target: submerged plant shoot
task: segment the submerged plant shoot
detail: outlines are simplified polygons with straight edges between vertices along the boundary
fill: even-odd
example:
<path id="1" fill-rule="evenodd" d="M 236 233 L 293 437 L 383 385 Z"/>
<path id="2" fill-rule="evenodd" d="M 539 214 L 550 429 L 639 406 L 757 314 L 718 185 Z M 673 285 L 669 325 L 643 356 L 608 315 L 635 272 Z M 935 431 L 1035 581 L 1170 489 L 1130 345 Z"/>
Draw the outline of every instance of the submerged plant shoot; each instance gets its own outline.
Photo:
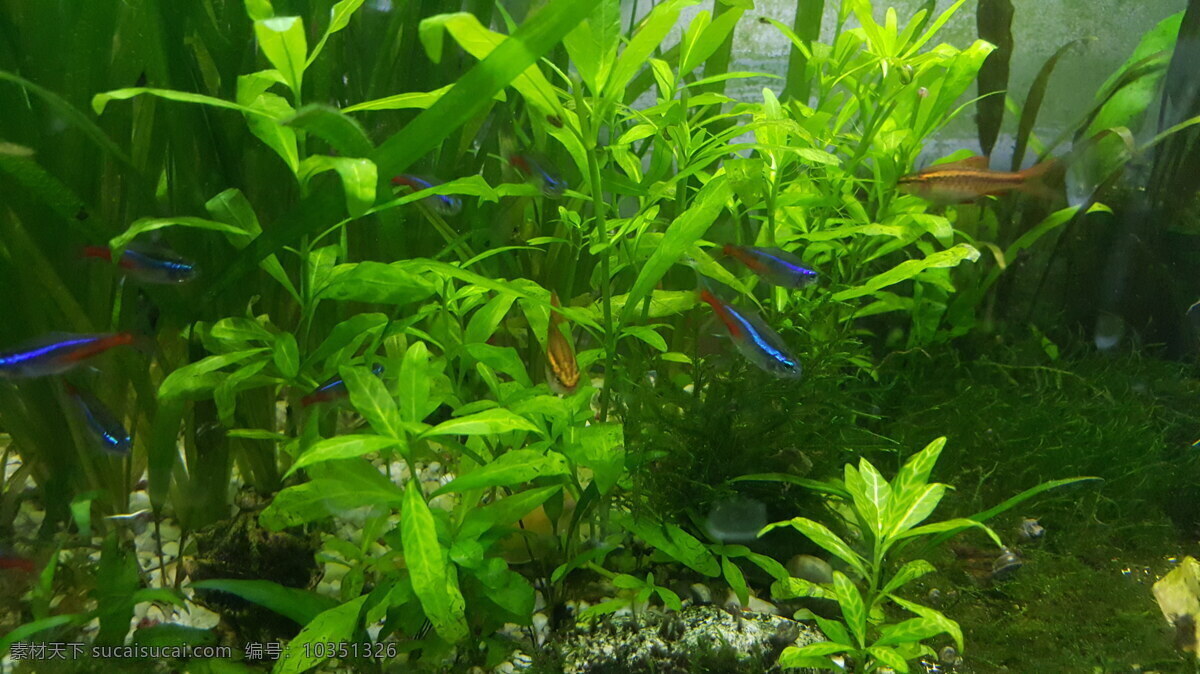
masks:
<path id="1" fill-rule="evenodd" d="M 1121 3 L 883 0 L 246 0 L 38 2 L 0 0 L 0 535 L 0 672 L 266 672 L 1193 672 L 1200 660 L 1200 274 L 1200 1 Z"/>

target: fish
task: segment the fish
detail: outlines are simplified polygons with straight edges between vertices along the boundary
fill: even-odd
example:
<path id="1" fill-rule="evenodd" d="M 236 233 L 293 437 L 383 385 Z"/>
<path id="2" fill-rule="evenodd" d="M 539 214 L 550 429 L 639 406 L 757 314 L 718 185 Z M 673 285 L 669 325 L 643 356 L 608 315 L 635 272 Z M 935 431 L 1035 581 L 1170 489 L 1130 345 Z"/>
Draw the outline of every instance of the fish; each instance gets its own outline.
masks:
<path id="1" fill-rule="evenodd" d="M 948 204 L 969 202 L 988 195 L 997 195 L 1013 191 L 1020 191 L 1034 197 L 1053 199 L 1056 193 L 1045 185 L 1044 179 L 1048 173 L 1056 171 L 1060 164 L 1057 160 L 1049 160 L 1024 170 L 1015 172 L 995 171 L 988 169 L 988 158 L 984 156 L 975 156 L 960 161 L 932 166 L 917 172 L 902 176 L 896 186 L 902 191 L 936 203 Z"/>
<path id="2" fill-rule="evenodd" d="M 144 283 L 155 284 L 180 284 L 190 282 L 197 277 L 198 271 L 195 265 L 169 251 L 158 248 L 126 248 L 123 252 L 117 266 L 129 276 Z M 81 257 L 101 259 L 112 262 L 112 252 L 110 248 L 99 246 L 88 246 L 82 250 Z"/>
<path id="3" fill-rule="evenodd" d="M 456 215 L 462 210 L 462 202 L 459 198 L 448 195 L 433 195 L 421 200 L 433 210 L 441 215 L 448 217 Z M 392 178 L 392 185 L 408 187 L 415 192 L 437 187 L 440 183 L 424 177 L 407 174 L 402 174 Z"/>
<path id="4" fill-rule="evenodd" d="M 707 288 L 701 288 L 700 299 L 709 304 L 717 316 L 725 326 L 737 349 L 754 364 L 765 371 L 781 378 L 800 378 L 803 369 L 795 357 L 791 355 L 782 338 L 754 314 L 738 310 L 716 296 Z"/>
<path id="5" fill-rule="evenodd" d="M 754 247 L 725 244 L 723 248 L 724 253 L 740 261 L 769 283 L 778 286 L 792 288 L 800 288 L 810 285 L 816 281 L 818 276 L 817 272 L 808 268 L 793 254 L 776 247 Z"/>
<path id="6" fill-rule="evenodd" d="M 546 360 L 545 371 L 547 382 L 552 391 L 561 395 L 567 395 L 575 391 L 580 381 L 580 373 L 576 357 L 570 344 L 560 326 L 565 320 L 559 312 L 551 311 L 546 346 Z M 552 292 L 551 305 L 557 308 L 561 307 L 557 294 Z"/>
<path id="7" fill-rule="evenodd" d="M 94 334 L 50 333 L 6 352 L 0 352 L 0 378 L 33 378 L 60 374 L 69 371 L 85 360 L 117 346 L 133 345 L 137 339 L 131 332 Z"/>
<path id="8" fill-rule="evenodd" d="M 35 566 L 32 560 L 21 557 L 0 546 L 0 570 L 18 570 L 30 573 L 35 572 Z"/>
<path id="9" fill-rule="evenodd" d="M 336 375 L 319 386 L 311 393 L 300 400 L 301 405 L 305 407 L 315 404 L 344 399 L 349 395 L 345 382 L 341 377 Z M 376 363 L 372 368 L 372 373 L 377 376 L 381 376 L 384 371 L 383 365 Z"/>
<path id="10" fill-rule="evenodd" d="M 529 179 L 538 184 L 546 197 L 553 199 L 561 198 L 568 185 L 548 160 L 538 155 L 526 153 L 510 155 L 509 160 L 512 166 Z"/>
<path id="11" fill-rule="evenodd" d="M 90 442 L 96 447 L 107 453 L 119 456 L 127 456 L 132 448 L 132 441 L 128 431 L 121 422 L 102 402 L 89 392 L 78 388 L 64 381 L 64 389 L 72 402 Z"/>

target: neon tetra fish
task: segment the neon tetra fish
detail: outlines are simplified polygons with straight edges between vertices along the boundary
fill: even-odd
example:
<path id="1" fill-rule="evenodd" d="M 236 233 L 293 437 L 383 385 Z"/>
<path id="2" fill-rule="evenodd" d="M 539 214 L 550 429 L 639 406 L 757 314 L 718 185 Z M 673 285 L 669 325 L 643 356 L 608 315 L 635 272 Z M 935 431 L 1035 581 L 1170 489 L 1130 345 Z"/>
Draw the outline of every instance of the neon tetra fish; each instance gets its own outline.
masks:
<path id="1" fill-rule="evenodd" d="M 724 325 L 736 347 L 747 359 L 760 368 L 778 377 L 787 378 L 799 378 L 802 374 L 802 367 L 789 352 L 781 337 L 768 326 L 756 315 L 738 310 L 714 295 L 709 289 L 703 287 L 700 292 L 700 298 L 711 306 L 714 312 Z"/>
<path id="2" fill-rule="evenodd" d="M 177 284 L 189 282 L 197 276 L 198 272 L 194 264 L 175 255 L 169 251 L 157 249 L 126 248 L 123 252 L 117 266 L 131 277 L 144 283 L 161 284 Z M 82 257 L 101 259 L 112 262 L 112 250 L 106 247 L 90 246 L 84 248 L 81 253 Z"/>
<path id="3" fill-rule="evenodd" d="M 561 197 L 568 186 L 558 173 L 547 160 L 537 155 L 528 154 L 515 154 L 508 157 L 511 165 L 530 180 L 538 184 L 546 197 L 553 199 Z"/>
<path id="4" fill-rule="evenodd" d="M 313 404 L 343 399 L 349 395 L 345 382 L 340 376 L 336 375 L 319 386 L 310 394 L 302 398 L 300 402 L 302 406 L 306 407 Z M 383 365 L 376 363 L 372 368 L 372 373 L 377 376 L 381 376 L 384 371 Z"/>
<path id="5" fill-rule="evenodd" d="M 580 373 L 574 352 L 560 326 L 565 320 L 558 311 L 551 311 L 546 346 L 546 360 L 545 373 L 548 384 L 552 391 L 561 395 L 566 395 L 575 391 L 580 381 Z M 561 307 L 556 293 L 551 294 L 551 303 L 553 307 Z"/>
<path id="6" fill-rule="evenodd" d="M 902 191 L 938 203 L 948 204 L 970 202 L 983 196 L 1003 194 L 1012 191 L 1020 191 L 1035 197 L 1053 198 L 1054 194 L 1043 182 L 1045 175 L 1060 166 L 1056 160 L 1049 160 L 1024 170 L 1015 172 L 995 171 L 988 169 L 988 158 L 984 156 L 975 156 L 960 161 L 933 166 L 901 177 L 896 186 Z"/>
<path id="7" fill-rule="evenodd" d="M 462 202 L 459 198 L 448 195 L 433 195 L 423 200 L 430 208 L 441 215 L 448 217 L 458 214 L 462 208 Z M 423 177 L 407 174 L 402 174 L 392 178 L 392 185 L 397 186 L 405 186 L 416 192 L 435 187 L 441 183 Z"/>
<path id="8" fill-rule="evenodd" d="M 120 421 L 102 402 L 89 392 L 64 382 L 65 391 L 73 403 L 88 438 L 92 445 L 107 453 L 119 456 L 127 456 L 132 448 L 132 441 L 128 431 Z"/>
<path id="9" fill-rule="evenodd" d="M 66 333 L 51 333 L 7 352 L 0 353 L 0 378 L 29 378 L 55 375 L 68 371 L 87 359 L 117 346 L 134 344 L 136 338 L 130 333 L 74 334 Z"/>
<path id="10" fill-rule="evenodd" d="M 778 248 L 749 247 L 726 244 L 723 249 L 726 255 L 736 258 L 769 283 L 782 287 L 799 288 L 813 284 L 817 279 L 817 272 L 803 266 L 802 262 L 793 254 Z"/>

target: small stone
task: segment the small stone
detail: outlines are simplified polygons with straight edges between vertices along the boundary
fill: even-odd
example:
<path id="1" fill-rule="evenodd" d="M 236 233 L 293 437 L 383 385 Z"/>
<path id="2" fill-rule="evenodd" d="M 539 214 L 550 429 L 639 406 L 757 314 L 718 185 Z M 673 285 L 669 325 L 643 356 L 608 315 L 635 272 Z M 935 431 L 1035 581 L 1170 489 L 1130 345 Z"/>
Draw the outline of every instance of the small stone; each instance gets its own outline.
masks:
<path id="1" fill-rule="evenodd" d="M 693 584 L 689 588 L 689 597 L 694 604 L 699 605 L 705 605 L 713 603 L 712 593 L 708 586 L 698 582 Z"/>
<path id="2" fill-rule="evenodd" d="M 819 584 L 829 584 L 833 582 L 832 567 L 824 560 L 812 555 L 803 554 L 793 556 L 787 563 L 786 568 L 791 576 Z"/>

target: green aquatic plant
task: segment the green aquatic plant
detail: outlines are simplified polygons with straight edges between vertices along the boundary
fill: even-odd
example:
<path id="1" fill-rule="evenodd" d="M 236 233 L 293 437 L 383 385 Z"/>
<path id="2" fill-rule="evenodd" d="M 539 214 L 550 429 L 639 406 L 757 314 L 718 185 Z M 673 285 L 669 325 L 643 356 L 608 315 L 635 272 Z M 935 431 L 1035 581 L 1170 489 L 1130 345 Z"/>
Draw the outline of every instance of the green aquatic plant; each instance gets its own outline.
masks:
<path id="1" fill-rule="evenodd" d="M 795 577 L 777 580 L 771 589 L 776 598 L 815 597 L 836 600 L 843 616 L 840 622 L 814 615 L 828 641 L 785 649 L 779 660 L 784 667 L 836 667 L 828 656 L 842 654 L 851 656 L 867 673 L 886 666 L 900 672 L 909 672 L 908 661 L 935 653 L 922 642 L 943 633 L 952 636 L 960 653 L 964 649 L 960 625 L 937 610 L 897 595 L 904 586 L 936 569 L 926 559 L 912 559 L 895 568 L 894 563 L 914 542 L 925 539 L 927 547 L 973 527 L 982 531 L 998 546 L 1002 546 L 999 536 L 982 522 L 1045 490 L 1094 478 L 1074 478 L 1047 482 L 1018 494 L 996 507 L 970 517 L 921 524 L 931 516 L 950 486 L 929 481 L 930 474 L 946 442 L 940 437 L 908 459 L 889 483 L 868 460 L 861 458 L 857 467 L 847 463 L 842 482 L 799 481 L 805 486 L 818 489 L 836 501 L 835 512 L 841 512 L 852 537 L 844 539 L 827 526 L 804 516 L 770 524 L 759 535 L 780 527 L 791 526 L 846 565 L 852 576 L 835 569 L 831 588 Z M 896 622 L 890 613 L 894 606 L 917 616 Z"/>

